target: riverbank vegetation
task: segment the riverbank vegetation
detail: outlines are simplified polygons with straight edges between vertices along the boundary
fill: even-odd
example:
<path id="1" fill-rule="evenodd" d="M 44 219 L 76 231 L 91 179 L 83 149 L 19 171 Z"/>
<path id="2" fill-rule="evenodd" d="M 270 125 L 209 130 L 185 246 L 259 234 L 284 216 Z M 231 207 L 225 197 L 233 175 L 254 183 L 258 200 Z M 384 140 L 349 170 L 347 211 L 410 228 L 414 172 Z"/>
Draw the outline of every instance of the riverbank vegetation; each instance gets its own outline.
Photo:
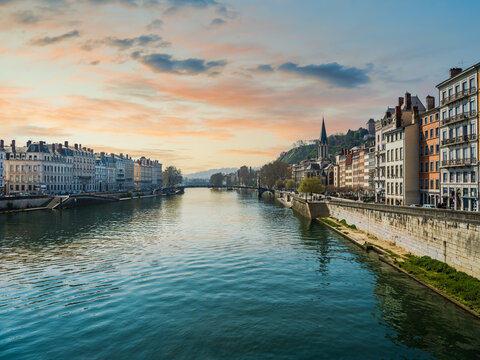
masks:
<path id="1" fill-rule="evenodd" d="M 480 314 L 480 280 L 465 273 L 457 270 L 445 263 L 431 258 L 427 256 L 418 257 L 408 253 L 404 250 L 390 243 L 381 240 L 372 235 L 357 229 L 354 225 L 348 225 L 345 220 L 340 220 L 331 218 L 318 218 L 318 220 L 335 229 L 343 234 L 348 238 L 361 246 L 365 249 L 379 249 L 377 251 L 383 254 L 385 259 L 393 265 L 403 270 L 415 278 L 433 287 L 448 297 L 453 299 L 473 310 L 475 313 Z"/>
<path id="2" fill-rule="evenodd" d="M 441 291 L 462 303 L 470 307 L 478 313 L 480 313 L 480 280 L 477 279 L 463 272 L 458 271 L 445 263 L 431 258 L 427 256 L 419 257 L 408 255 L 401 261 L 397 261 L 395 264 L 421 280 L 435 287 Z"/>

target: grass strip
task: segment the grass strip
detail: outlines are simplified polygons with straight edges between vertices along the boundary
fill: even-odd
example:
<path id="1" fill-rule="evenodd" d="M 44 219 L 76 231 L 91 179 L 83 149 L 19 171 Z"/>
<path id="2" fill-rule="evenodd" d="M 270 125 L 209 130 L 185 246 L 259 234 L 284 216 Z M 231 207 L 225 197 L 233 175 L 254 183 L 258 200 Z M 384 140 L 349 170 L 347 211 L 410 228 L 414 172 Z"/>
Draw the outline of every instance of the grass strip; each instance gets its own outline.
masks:
<path id="1" fill-rule="evenodd" d="M 431 258 L 427 256 L 419 257 L 411 255 L 407 255 L 403 261 L 396 261 L 395 264 L 425 282 L 435 287 L 451 297 L 468 306 L 478 313 L 480 313 L 480 280 L 465 273 L 456 270 L 452 267 L 440 261 Z"/>

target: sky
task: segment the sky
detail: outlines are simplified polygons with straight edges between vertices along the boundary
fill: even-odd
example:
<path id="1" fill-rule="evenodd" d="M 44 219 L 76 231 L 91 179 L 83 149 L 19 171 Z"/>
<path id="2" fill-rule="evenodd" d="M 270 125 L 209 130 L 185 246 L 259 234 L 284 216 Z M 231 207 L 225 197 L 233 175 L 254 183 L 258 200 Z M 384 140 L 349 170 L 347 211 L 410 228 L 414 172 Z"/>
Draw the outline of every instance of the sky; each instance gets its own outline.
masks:
<path id="1" fill-rule="evenodd" d="M 328 134 L 341 133 L 364 126 L 369 118 L 377 119 L 407 91 L 424 99 L 428 94 L 439 98 L 435 85 L 446 79 L 450 67 L 468 67 L 480 61 L 477 43 L 477 27 L 480 5 L 479 1 L 401 1 L 241 0 L 225 2 L 216 0 L 0 0 L 0 138 L 9 143 L 14 138 L 19 145 L 28 140 L 77 143 L 102 151 L 129 154 L 134 157 L 145 155 L 168 165 L 178 166 L 185 174 L 220 167 L 259 166 L 275 159 L 296 141 L 319 138 L 323 116 Z"/>

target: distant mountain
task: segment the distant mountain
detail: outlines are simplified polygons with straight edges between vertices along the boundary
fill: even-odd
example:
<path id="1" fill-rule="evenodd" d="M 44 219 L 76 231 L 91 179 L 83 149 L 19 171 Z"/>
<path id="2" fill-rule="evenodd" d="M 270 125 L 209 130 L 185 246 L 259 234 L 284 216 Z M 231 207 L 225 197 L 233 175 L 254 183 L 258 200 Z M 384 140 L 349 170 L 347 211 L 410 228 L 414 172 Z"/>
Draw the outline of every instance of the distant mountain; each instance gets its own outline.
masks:
<path id="1" fill-rule="evenodd" d="M 222 168 L 220 169 L 212 169 L 195 173 L 184 175 L 184 178 L 193 179 L 210 179 L 211 175 L 212 175 L 216 173 L 222 173 L 227 174 L 235 172 L 239 169 L 235 168 Z"/>
<path id="2" fill-rule="evenodd" d="M 368 141 L 364 140 L 364 136 L 368 134 L 368 129 L 360 128 L 357 130 L 350 130 L 345 134 L 336 134 L 328 136 L 328 144 L 329 154 L 333 155 L 343 148 L 350 148 L 361 145 Z M 310 144 L 306 145 L 301 145 L 281 154 L 277 160 L 291 164 L 295 164 L 310 158 L 316 158 L 318 155 L 318 146 L 315 144 Z"/>

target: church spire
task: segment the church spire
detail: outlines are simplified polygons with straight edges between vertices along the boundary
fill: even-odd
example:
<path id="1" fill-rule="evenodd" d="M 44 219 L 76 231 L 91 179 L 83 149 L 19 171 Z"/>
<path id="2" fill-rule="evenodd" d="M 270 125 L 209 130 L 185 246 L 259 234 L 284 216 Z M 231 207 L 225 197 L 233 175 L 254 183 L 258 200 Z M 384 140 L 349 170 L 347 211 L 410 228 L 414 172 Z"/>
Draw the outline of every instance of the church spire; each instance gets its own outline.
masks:
<path id="1" fill-rule="evenodd" d="M 328 144 L 327 134 L 326 133 L 324 117 L 323 116 L 322 123 L 322 127 L 320 141 L 321 144 Z"/>
<path id="2" fill-rule="evenodd" d="M 319 145 L 318 154 L 318 159 L 319 161 L 323 161 L 328 159 L 328 140 L 325 125 L 324 117 L 323 116 L 322 123 L 322 127 Z"/>

